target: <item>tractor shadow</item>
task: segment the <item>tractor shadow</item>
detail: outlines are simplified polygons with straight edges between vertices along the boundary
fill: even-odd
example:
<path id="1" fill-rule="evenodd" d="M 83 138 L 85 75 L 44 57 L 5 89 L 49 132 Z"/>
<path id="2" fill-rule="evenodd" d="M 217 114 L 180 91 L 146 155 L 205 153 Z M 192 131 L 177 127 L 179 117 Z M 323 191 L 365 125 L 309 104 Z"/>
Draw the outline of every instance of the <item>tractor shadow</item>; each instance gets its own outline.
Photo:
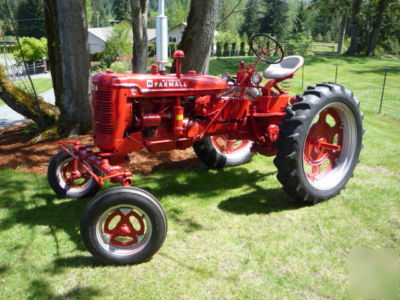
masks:
<path id="1" fill-rule="evenodd" d="M 146 176 L 138 176 L 137 186 L 150 192 L 162 202 L 168 218 L 188 234 L 203 229 L 202 225 L 184 216 L 185 215 L 181 208 L 174 207 L 168 199 L 174 196 L 184 197 L 185 201 L 198 201 L 199 198 L 209 202 L 209 197 L 216 196 L 221 199 L 217 205 L 218 209 L 231 213 L 248 215 L 253 214 L 267 214 L 280 211 L 296 209 L 302 207 L 291 202 L 289 197 L 279 188 L 264 188 L 267 177 L 275 177 L 276 172 L 264 173 L 257 171 L 251 171 L 243 167 L 228 168 L 223 170 L 208 170 L 205 166 L 182 171 L 159 171 Z M 7 208 L 8 215 L 0 221 L 0 226 L 5 230 L 19 224 L 26 225 L 33 228 L 37 226 L 47 226 L 54 241 L 52 247 L 56 248 L 54 267 L 50 272 L 60 272 L 63 268 L 84 266 L 97 267 L 103 265 L 89 255 L 64 258 L 61 244 L 66 242 L 60 243 L 60 239 L 64 234 L 68 235 L 68 240 L 76 245 L 76 249 L 86 251 L 79 233 L 80 216 L 90 199 L 57 199 L 54 194 L 47 185 L 47 179 L 42 176 L 37 176 L 37 183 L 33 184 L 22 175 L 18 181 L 13 178 L 2 178 L 0 192 L 0 207 Z M 238 188 L 245 190 L 243 194 L 232 197 Z M 18 246 L 24 249 L 24 244 Z M 22 255 L 29 256 L 29 252 Z"/>
<path id="2" fill-rule="evenodd" d="M 203 166 L 191 169 L 184 172 L 174 171 L 167 172 L 163 171 L 157 173 L 157 177 L 153 179 L 149 176 L 150 180 L 144 179 L 140 187 L 148 191 L 160 199 L 172 196 L 186 197 L 187 201 L 191 201 L 191 196 L 207 200 L 208 198 L 228 194 L 233 194 L 230 191 L 240 188 L 245 188 L 246 192 L 238 196 L 225 198 L 218 204 L 218 208 L 224 211 L 237 214 L 267 214 L 280 211 L 297 209 L 305 206 L 295 202 L 280 188 L 272 188 L 264 187 L 262 182 L 271 178 L 276 181 L 276 171 L 265 173 L 255 170 L 250 172 L 247 168 L 241 167 L 234 167 L 221 170 L 210 170 Z M 166 207 L 166 212 L 168 216 L 179 223 L 185 223 L 179 218 L 180 212 L 175 208 L 170 208 Z M 185 231 L 190 232 L 196 230 L 197 224 L 192 224 L 189 219 Z M 157 187 L 154 187 L 155 180 Z"/>

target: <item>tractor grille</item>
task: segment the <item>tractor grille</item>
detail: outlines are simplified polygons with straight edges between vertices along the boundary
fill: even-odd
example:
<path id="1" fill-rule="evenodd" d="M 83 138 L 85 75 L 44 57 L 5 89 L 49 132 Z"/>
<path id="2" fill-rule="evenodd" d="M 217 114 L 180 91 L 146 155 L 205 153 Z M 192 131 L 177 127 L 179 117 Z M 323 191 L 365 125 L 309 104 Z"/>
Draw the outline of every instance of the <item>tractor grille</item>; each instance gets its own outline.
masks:
<path id="1" fill-rule="evenodd" d="M 114 110 L 112 98 L 112 93 L 104 91 L 96 91 L 94 100 L 95 124 L 95 131 L 99 133 L 106 134 L 113 134 L 114 114 Z"/>

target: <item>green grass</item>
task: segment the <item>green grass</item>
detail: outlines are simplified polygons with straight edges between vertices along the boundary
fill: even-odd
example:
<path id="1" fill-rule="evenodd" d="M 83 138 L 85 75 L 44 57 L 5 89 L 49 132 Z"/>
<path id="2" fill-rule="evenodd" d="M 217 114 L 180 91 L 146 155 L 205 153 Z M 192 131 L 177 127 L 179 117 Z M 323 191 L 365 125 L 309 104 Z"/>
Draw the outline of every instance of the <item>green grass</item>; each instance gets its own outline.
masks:
<path id="1" fill-rule="evenodd" d="M 32 80 L 36 90 L 37 94 L 40 94 L 45 92 L 51 89 L 52 87 L 52 79 L 50 78 L 34 78 Z M 20 81 L 15 81 L 14 84 L 18 87 L 30 93 L 32 93 L 32 88 L 30 83 L 29 80 L 22 80 Z M 5 104 L 1 99 L 0 102 L 0 106 L 5 105 Z"/>
<path id="2" fill-rule="evenodd" d="M 3 54 L 5 53 L 0 53 L 0 58 L 2 59 L 9 60 L 13 60 L 15 59 L 13 54 L 11 53 L 7 53 Z"/>
<path id="3" fill-rule="evenodd" d="M 57 199 L 47 185 L 45 176 L 26 174 L 16 170 L 0 170 L 0 292 L 3 299 L 103 298 L 164 299 L 353 299 L 349 292 L 349 255 L 353 249 L 364 248 L 400 249 L 400 188 L 398 164 L 400 135 L 400 121 L 383 115 L 376 115 L 373 99 L 358 82 L 354 82 L 353 91 L 360 98 L 365 115 L 364 124 L 366 131 L 361 159 L 354 176 L 340 195 L 327 202 L 314 206 L 299 206 L 291 202 L 278 183 L 272 159 L 257 155 L 251 163 L 238 167 L 215 171 L 202 167 L 184 171 L 159 171 L 147 176 L 134 175 L 135 185 L 151 192 L 160 200 L 168 216 L 169 228 L 167 239 L 160 251 L 149 262 L 134 266 L 115 267 L 101 265 L 85 250 L 79 235 L 79 217 L 89 200 Z M 305 79 L 320 81 L 329 80 L 331 66 L 322 67 L 322 63 L 308 60 L 308 70 L 316 70 Z M 217 73 L 226 62 L 214 61 L 211 71 Z M 372 67 L 364 66 L 365 70 L 376 69 L 377 62 L 371 61 Z M 366 71 L 367 82 L 373 83 Z M 377 79 L 383 75 L 375 71 Z"/>
<path id="4" fill-rule="evenodd" d="M 39 94 L 43 93 L 51 89 L 52 87 L 52 79 L 50 78 L 34 78 L 32 80 L 35 87 L 36 92 Z M 21 80 L 23 81 L 19 81 L 13 82 L 16 86 L 25 90 L 30 91 L 32 90 L 31 84 L 30 84 L 29 80 Z"/>
<path id="5" fill-rule="evenodd" d="M 304 77 L 304 86 L 302 89 L 302 70 L 299 70 L 294 79 L 290 81 L 292 87 L 289 91 L 292 93 L 302 93 L 308 86 L 325 81 L 334 82 L 336 70 L 336 65 L 338 65 L 338 71 L 337 82 L 354 91 L 355 95 L 362 103 L 362 110 L 366 112 L 378 112 L 385 72 L 387 68 L 388 70 L 382 113 L 389 115 L 395 118 L 400 118 L 400 60 L 387 58 L 386 59 L 361 57 L 335 57 L 305 56 Z M 240 58 L 214 59 L 210 67 L 210 73 L 218 76 L 224 71 L 228 71 L 231 75 L 235 74 L 237 67 L 237 62 L 243 58 L 248 65 L 255 60 L 251 57 Z M 266 68 L 266 64 L 261 64 L 257 67 L 260 72 Z"/>

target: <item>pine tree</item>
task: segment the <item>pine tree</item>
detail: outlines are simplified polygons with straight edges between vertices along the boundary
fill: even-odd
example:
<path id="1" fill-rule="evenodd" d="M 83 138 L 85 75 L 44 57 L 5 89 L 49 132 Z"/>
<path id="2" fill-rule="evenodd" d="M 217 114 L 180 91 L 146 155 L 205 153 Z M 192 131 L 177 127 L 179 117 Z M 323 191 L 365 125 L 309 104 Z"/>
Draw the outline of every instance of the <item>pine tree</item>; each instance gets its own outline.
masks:
<path id="1" fill-rule="evenodd" d="M 282 39 L 285 36 L 286 32 L 288 17 L 287 19 L 288 4 L 283 0 L 264 0 L 264 6 L 267 8 L 266 12 L 260 21 L 260 27 L 261 25 L 260 32 L 270 34 L 278 39 Z"/>
<path id="2" fill-rule="evenodd" d="M 108 0 L 91 0 L 92 12 L 93 10 L 91 22 L 92 26 L 97 27 L 109 26 L 111 22 L 109 22 L 112 18 L 112 3 Z"/>
<path id="3" fill-rule="evenodd" d="M 44 8 L 42 0 L 27 0 L 20 2 L 16 12 L 17 34 L 20 36 L 33 37 L 38 38 L 45 37 L 46 35 L 44 24 Z"/>
<path id="4" fill-rule="evenodd" d="M 93 12 L 91 0 L 85 0 L 86 12 L 87 21 L 88 27 L 93 27 L 92 20 Z"/>
<path id="5" fill-rule="evenodd" d="M 125 21 L 129 21 L 127 22 L 131 23 L 131 8 L 129 0 L 114 0 L 114 2 L 112 8 L 113 14 L 116 20 L 121 21 L 119 22 Z"/>
<path id="6" fill-rule="evenodd" d="M 293 36 L 304 33 L 306 30 L 305 25 L 307 18 L 306 6 L 305 6 L 304 2 L 301 1 L 300 5 L 298 9 L 297 14 L 295 18 L 293 23 L 292 34 Z"/>
<path id="7" fill-rule="evenodd" d="M 255 34 L 259 33 L 260 29 L 261 6 L 260 0 L 249 0 L 246 6 L 244 16 L 244 22 L 240 29 L 240 32 L 242 35 L 245 34 L 250 37 L 254 35 Z"/>

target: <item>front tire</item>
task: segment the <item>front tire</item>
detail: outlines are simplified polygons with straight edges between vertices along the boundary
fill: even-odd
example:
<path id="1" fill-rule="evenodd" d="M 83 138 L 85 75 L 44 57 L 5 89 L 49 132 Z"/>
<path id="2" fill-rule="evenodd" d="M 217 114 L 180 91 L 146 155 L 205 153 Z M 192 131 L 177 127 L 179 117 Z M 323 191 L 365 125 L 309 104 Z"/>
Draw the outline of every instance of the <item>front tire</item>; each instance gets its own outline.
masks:
<path id="1" fill-rule="evenodd" d="M 357 164 L 362 144 L 363 129 L 362 122 L 363 116 L 359 109 L 359 102 L 354 98 L 352 93 L 341 85 L 324 83 L 313 87 L 309 87 L 303 96 L 298 96 L 292 107 L 287 108 L 287 116 L 280 126 L 280 135 L 276 144 L 277 154 L 274 162 L 278 170 L 277 178 L 283 186 L 284 190 L 296 200 L 315 203 L 332 198 L 340 192 L 353 174 L 354 169 Z"/>
<path id="2" fill-rule="evenodd" d="M 54 155 L 48 167 L 47 176 L 49 185 L 59 198 L 82 198 L 96 194 L 100 187 L 94 178 L 91 177 L 84 168 L 78 166 L 78 170 L 82 177 L 72 180 L 72 172 L 73 157 L 68 153 L 64 151 L 60 151 L 55 155 Z M 101 172 L 87 164 L 87 166 L 90 170 L 97 175 L 100 176 Z"/>
<path id="3" fill-rule="evenodd" d="M 80 226 L 82 239 L 90 252 L 97 258 L 107 264 L 116 264 L 120 265 L 129 264 L 137 264 L 148 260 L 160 249 L 166 237 L 167 231 L 167 221 L 166 216 L 160 204 L 156 198 L 146 191 L 137 188 L 127 187 L 116 187 L 108 190 L 94 198 L 87 206 L 82 216 Z"/>
<path id="4" fill-rule="evenodd" d="M 230 140 L 224 136 L 209 136 L 202 139 L 202 140 L 194 143 L 193 148 L 198 158 L 211 169 L 220 169 L 225 167 L 242 165 L 243 164 L 249 162 L 254 153 L 250 151 L 253 142 L 246 140 Z"/>

